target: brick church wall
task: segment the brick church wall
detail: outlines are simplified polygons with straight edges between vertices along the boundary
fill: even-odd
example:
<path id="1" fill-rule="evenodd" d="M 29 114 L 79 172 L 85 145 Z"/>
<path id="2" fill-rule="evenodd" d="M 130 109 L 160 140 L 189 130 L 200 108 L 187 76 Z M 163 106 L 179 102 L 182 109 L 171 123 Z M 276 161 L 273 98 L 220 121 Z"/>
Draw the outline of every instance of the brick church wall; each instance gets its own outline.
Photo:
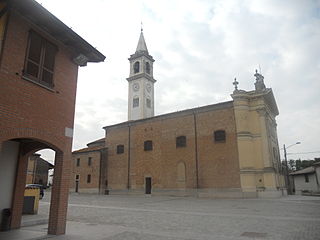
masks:
<path id="1" fill-rule="evenodd" d="M 112 190 L 123 190 L 127 189 L 144 191 L 145 177 L 152 177 L 152 188 L 159 191 L 166 190 L 188 189 L 203 188 L 218 189 L 222 188 L 239 189 L 240 185 L 239 167 L 237 149 L 235 120 L 232 102 L 224 103 L 168 114 L 146 119 L 119 124 L 112 126 L 106 127 L 106 145 L 108 148 L 108 167 L 107 172 L 109 187 Z M 226 130 L 226 142 L 214 143 L 213 133 L 217 130 Z M 176 147 L 176 137 L 186 136 L 186 147 Z M 153 144 L 153 151 L 144 151 L 144 142 L 147 140 L 152 140 Z M 117 155 L 117 145 L 124 144 L 124 153 Z M 184 170 L 185 165 L 185 183 L 183 177 L 179 176 Z M 130 155 L 128 150 L 130 136 Z M 195 139 L 195 132 L 197 136 Z"/>

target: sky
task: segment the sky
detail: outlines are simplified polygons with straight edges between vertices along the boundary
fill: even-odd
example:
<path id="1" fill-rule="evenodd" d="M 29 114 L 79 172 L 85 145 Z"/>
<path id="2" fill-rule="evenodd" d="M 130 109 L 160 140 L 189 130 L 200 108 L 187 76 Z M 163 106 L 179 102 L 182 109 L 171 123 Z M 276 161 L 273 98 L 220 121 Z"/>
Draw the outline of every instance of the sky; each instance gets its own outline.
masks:
<path id="1" fill-rule="evenodd" d="M 139 37 L 142 22 L 144 35 L 149 52 L 155 60 L 154 66 L 155 90 L 155 115 L 232 100 L 230 95 L 234 89 L 232 82 L 236 76 L 240 89 L 249 91 L 254 89 L 254 73 L 257 68 L 264 77 L 266 86 L 272 88 L 280 113 L 277 119 L 278 136 L 280 148 L 301 142 L 287 149 L 289 159 L 312 159 L 320 156 L 320 1 L 302 0 L 187 0 L 183 1 L 173 0 L 119 0 L 115 1 L 103 0 L 86 1 L 82 0 L 36 0 L 107 57 L 104 63 L 89 63 L 87 67 L 79 67 L 73 147 L 74 150 L 86 147 L 87 143 L 103 137 L 105 133 L 102 127 L 126 121 L 128 117 L 127 109 L 129 65 L 128 57 L 135 52 Z"/>

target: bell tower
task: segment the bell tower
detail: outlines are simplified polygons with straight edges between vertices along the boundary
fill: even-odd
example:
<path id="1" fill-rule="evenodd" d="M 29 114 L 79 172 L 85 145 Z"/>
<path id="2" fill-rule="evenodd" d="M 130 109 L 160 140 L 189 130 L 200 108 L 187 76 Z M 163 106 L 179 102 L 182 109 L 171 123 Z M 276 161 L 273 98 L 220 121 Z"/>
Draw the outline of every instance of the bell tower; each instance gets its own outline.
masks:
<path id="1" fill-rule="evenodd" d="M 149 55 L 143 33 L 143 28 L 141 31 L 137 47 L 135 53 L 131 55 L 129 59 L 130 63 L 130 73 L 127 79 L 128 83 L 128 120 L 134 120 L 146 118 L 154 116 L 154 84 L 156 81 L 153 77 L 153 64 L 154 60 L 152 56 Z"/>

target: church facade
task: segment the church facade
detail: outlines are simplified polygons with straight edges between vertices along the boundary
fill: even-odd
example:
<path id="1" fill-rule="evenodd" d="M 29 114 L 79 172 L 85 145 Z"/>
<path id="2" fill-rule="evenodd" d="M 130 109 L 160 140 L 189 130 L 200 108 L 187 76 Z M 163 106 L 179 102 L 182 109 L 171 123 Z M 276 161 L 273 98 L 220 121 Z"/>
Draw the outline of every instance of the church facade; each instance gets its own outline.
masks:
<path id="1" fill-rule="evenodd" d="M 153 58 L 149 55 L 142 31 L 136 51 L 129 59 L 130 65 L 128 104 L 128 121 L 113 125 L 104 127 L 106 154 L 102 172 L 99 168 L 100 173 L 98 191 L 102 193 L 117 194 L 121 193 L 146 194 L 185 195 L 211 197 L 277 197 L 285 194 L 285 188 L 284 179 L 282 174 L 275 118 L 279 114 L 275 99 L 271 88 L 266 88 L 263 76 L 256 71 L 255 75 L 255 90 L 249 91 L 239 90 L 235 79 L 235 89 L 231 95 L 232 101 L 224 102 L 215 104 L 162 115 L 154 116 L 154 97 Z"/>

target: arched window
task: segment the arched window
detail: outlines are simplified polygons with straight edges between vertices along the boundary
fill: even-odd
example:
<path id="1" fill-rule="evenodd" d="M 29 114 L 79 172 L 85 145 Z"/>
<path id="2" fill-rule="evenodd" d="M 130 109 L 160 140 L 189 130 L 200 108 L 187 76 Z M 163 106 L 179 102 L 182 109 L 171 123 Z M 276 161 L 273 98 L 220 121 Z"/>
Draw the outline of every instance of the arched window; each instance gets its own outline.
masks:
<path id="1" fill-rule="evenodd" d="M 214 132 L 214 141 L 217 142 L 225 142 L 226 140 L 226 132 L 223 130 L 218 130 Z"/>
<path id="2" fill-rule="evenodd" d="M 150 74 L 150 66 L 149 62 L 146 62 L 146 73 L 149 74 Z"/>
<path id="3" fill-rule="evenodd" d="M 144 142 L 144 151 L 151 151 L 153 148 L 153 144 L 151 140 L 148 140 Z"/>
<path id="4" fill-rule="evenodd" d="M 140 69 L 140 62 L 138 61 L 134 63 L 134 73 L 139 73 Z"/>
<path id="5" fill-rule="evenodd" d="M 180 136 L 176 138 L 176 148 L 182 147 L 186 147 L 186 136 Z"/>

